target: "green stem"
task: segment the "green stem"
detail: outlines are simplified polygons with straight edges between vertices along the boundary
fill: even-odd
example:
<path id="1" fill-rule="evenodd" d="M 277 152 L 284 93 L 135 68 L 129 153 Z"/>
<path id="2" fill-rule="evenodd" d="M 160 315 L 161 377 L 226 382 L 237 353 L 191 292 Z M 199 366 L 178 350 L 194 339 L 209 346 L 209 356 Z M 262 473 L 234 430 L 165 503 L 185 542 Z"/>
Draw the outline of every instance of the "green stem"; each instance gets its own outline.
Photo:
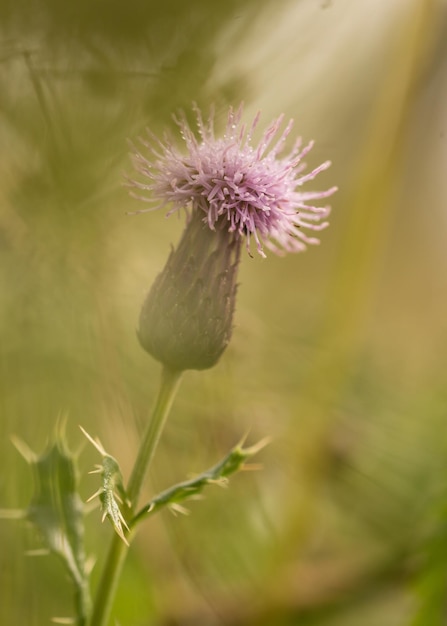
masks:
<path id="1" fill-rule="evenodd" d="M 136 509 L 142 485 L 159 440 L 176 392 L 182 371 L 172 371 L 165 367 L 162 372 L 161 382 L 158 397 L 150 420 L 147 426 L 129 482 L 127 490 L 127 496 L 130 502 L 129 520 Z M 91 619 L 90 622 L 91 626 L 107 626 L 122 567 L 126 556 L 128 547 L 118 535 L 114 533 L 97 591 Z M 130 544 L 133 532 L 126 536 Z"/>
<path id="2" fill-rule="evenodd" d="M 142 485 L 149 466 L 151 462 L 174 398 L 182 372 L 169 370 L 166 366 L 163 368 L 159 394 L 151 418 L 147 426 L 133 470 L 127 487 L 126 494 L 131 503 L 131 508 L 134 510 L 137 505 Z"/>

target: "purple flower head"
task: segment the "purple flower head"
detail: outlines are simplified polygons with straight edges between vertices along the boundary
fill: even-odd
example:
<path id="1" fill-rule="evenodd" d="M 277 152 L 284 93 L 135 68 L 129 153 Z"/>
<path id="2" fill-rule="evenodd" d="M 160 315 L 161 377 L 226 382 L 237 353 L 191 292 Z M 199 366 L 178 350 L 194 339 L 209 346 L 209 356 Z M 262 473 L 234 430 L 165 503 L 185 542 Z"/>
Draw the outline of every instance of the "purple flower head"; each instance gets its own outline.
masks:
<path id="1" fill-rule="evenodd" d="M 303 251 L 308 244 L 317 244 L 319 240 L 304 233 L 301 228 L 317 231 L 326 227 L 330 207 L 313 206 L 312 201 L 330 197 L 338 188 L 332 187 L 324 191 L 302 191 L 301 187 L 330 166 L 329 160 L 304 175 L 305 164 L 301 161 L 313 147 L 313 141 L 303 148 L 299 137 L 290 153 L 281 156 L 286 140 L 292 129 L 292 119 L 280 133 L 283 115 L 274 120 L 264 133 L 257 145 L 252 145 L 252 136 L 260 117 L 259 112 L 248 129 L 241 121 L 243 105 L 235 111 L 230 107 L 225 134 L 220 138 L 215 138 L 213 113 L 205 123 L 199 109 L 195 104 L 194 109 L 197 117 L 198 137 L 191 129 L 183 113 L 175 119 L 186 146 L 185 153 L 181 152 L 167 135 L 160 141 L 148 131 L 149 140 L 139 139 L 149 153 L 149 159 L 138 150 L 132 155 L 135 168 L 147 181 L 129 180 L 129 185 L 151 193 L 149 198 L 133 193 L 138 198 L 157 205 L 150 209 L 135 211 L 141 213 L 171 204 L 173 208 L 168 214 L 189 207 L 203 212 L 203 219 L 213 231 L 218 226 L 245 237 L 248 251 L 253 238 L 260 255 L 265 257 L 264 247 L 278 253 Z"/>

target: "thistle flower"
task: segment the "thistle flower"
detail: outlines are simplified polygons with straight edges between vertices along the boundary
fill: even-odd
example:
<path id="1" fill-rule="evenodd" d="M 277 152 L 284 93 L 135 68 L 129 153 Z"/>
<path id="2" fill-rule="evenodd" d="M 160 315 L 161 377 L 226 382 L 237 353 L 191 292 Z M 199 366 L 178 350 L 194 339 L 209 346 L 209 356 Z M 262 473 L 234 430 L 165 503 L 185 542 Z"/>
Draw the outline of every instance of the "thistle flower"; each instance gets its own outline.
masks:
<path id="1" fill-rule="evenodd" d="M 139 190 L 151 192 L 149 198 L 132 192 L 135 197 L 150 203 L 156 203 L 154 207 L 136 212 L 141 213 L 171 204 L 172 208 L 168 214 L 188 207 L 198 211 L 210 229 L 222 228 L 246 238 L 246 246 L 249 253 L 252 238 L 260 255 L 265 257 L 264 247 L 276 253 L 303 251 L 309 244 L 318 244 L 319 240 L 306 234 L 301 228 L 318 231 L 326 227 L 330 206 L 318 207 L 309 202 L 329 197 L 336 191 L 336 186 L 323 191 L 302 191 L 301 187 L 330 166 L 329 160 L 304 175 L 303 159 L 313 147 L 313 141 L 303 147 L 300 137 L 289 153 L 281 157 L 286 140 L 292 129 L 293 119 L 280 131 L 284 116 L 280 116 L 271 123 L 256 146 L 252 145 L 252 138 L 259 121 L 259 112 L 249 128 L 241 121 L 243 109 L 242 105 L 235 111 L 230 107 L 225 134 L 220 138 L 215 138 L 213 112 L 205 123 L 198 106 L 193 106 L 197 117 L 198 137 L 192 131 L 184 114 L 174 118 L 186 145 L 186 153 L 182 153 L 166 134 L 162 142 L 148 131 L 148 139 L 139 139 L 149 153 L 148 158 L 136 149 L 133 155 L 135 170 L 147 180 L 129 180 L 129 185 Z"/>
<path id="2" fill-rule="evenodd" d="M 300 251 L 319 240 L 304 234 L 301 227 L 319 231 L 326 226 L 329 207 L 318 207 L 308 204 L 311 200 L 326 198 L 336 190 L 301 192 L 299 188 L 329 166 L 329 160 L 307 174 L 302 174 L 305 167 L 302 160 L 312 147 L 312 142 L 302 149 L 300 138 L 288 155 L 279 157 L 292 127 L 291 120 L 279 135 L 283 115 L 276 119 L 264 133 L 258 145 L 252 147 L 252 136 L 260 119 L 258 113 L 249 129 L 241 122 L 242 106 L 236 111 L 230 108 L 225 135 L 221 138 L 215 139 L 213 114 L 205 124 L 199 109 L 195 106 L 199 137 L 193 133 L 184 115 L 175 119 L 186 145 L 186 155 L 180 152 L 166 134 L 162 142 L 148 131 L 149 139 L 139 140 L 149 152 L 149 159 L 136 149 L 132 156 L 135 168 L 146 180 L 129 180 L 127 184 L 136 189 L 150 192 L 150 197 L 141 198 L 156 205 L 149 210 L 172 204 L 169 214 L 184 208 L 187 213 L 187 225 L 177 248 L 172 250 L 165 267 L 156 279 L 142 308 L 138 334 L 142 347 L 171 370 L 202 369 L 213 367 L 230 341 L 237 286 L 236 282 L 242 240 L 245 236 L 248 253 L 253 239 L 260 255 L 265 256 L 264 247 L 278 253 Z"/>

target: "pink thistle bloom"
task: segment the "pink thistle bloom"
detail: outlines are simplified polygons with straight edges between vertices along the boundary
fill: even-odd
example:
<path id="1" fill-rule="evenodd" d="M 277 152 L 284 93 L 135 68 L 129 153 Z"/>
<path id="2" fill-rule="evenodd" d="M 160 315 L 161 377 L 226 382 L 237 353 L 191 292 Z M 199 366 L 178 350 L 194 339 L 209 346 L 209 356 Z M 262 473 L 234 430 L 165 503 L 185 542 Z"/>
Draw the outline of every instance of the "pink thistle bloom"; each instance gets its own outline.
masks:
<path id="1" fill-rule="evenodd" d="M 301 187 L 330 166 L 329 160 L 304 175 L 305 165 L 302 160 L 312 148 L 313 141 L 303 148 L 300 137 L 288 154 L 281 156 L 285 142 L 293 127 L 293 119 L 279 133 L 284 116 L 279 116 L 265 131 L 257 145 L 252 145 L 252 136 L 261 115 L 256 115 L 249 129 L 241 121 L 243 105 L 235 111 L 230 107 L 225 134 L 220 138 L 215 138 L 213 113 L 205 123 L 198 107 L 193 106 L 197 117 L 198 137 L 191 129 L 183 113 L 180 118 L 174 117 L 186 146 L 186 155 L 179 150 L 166 134 L 162 142 L 148 131 L 149 140 L 139 138 L 141 143 L 149 152 L 149 159 L 137 150 L 132 155 L 135 168 L 147 181 L 129 180 L 129 185 L 151 194 L 149 198 L 132 192 L 132 196 L 157 205 L 134 213 L 142 213 L 171 204 L 173 208 L 168 215 L 180 209 L 190 208 L 203 212 L 203 219 L 213 231 L 217 226 L 246 237 L 246 245 L 249 252 L 252 238 L 260 255 L 265 257 L 264 247 L 278 253 L 303 251 L 309 244 L 318 244 L 319 240 L 304 233 L 301 228 L 319 232 L 328 225 L 327 218 L 331 208 L 314 206 L 311 202 L 331 196 L 338 188 L 332 187 L 324 191 L 302 191 Z"/>

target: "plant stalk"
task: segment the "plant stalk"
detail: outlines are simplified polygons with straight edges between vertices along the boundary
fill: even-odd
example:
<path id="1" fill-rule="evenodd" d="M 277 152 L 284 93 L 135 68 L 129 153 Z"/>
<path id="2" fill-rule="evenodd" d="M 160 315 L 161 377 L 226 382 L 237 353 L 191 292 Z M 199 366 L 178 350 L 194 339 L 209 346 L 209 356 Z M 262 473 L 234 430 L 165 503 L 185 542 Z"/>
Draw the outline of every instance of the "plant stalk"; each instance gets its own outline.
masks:
<path id="1" fill-rule="evenodd" d="M 174 371 L 164 367 L 161 378 L 159 393 L 149 422 L 143 437 L 136 461 L 129 481 L 126 494 L 131 505 L 126 512 L 126 519 L 130 520 L 137 509 L 138 501 L 143 483 L 155 451 L 177 390 L 182 371 Z M 118 535 L 114 533 L 97 591 L 90 622 L 90 626 L 107 626 L 111 612 L 114 598 L 122 568 L 127 552 L 128 547 Z M 126 534 L 127 539 L 130 544 L 135 529 Z"/>

